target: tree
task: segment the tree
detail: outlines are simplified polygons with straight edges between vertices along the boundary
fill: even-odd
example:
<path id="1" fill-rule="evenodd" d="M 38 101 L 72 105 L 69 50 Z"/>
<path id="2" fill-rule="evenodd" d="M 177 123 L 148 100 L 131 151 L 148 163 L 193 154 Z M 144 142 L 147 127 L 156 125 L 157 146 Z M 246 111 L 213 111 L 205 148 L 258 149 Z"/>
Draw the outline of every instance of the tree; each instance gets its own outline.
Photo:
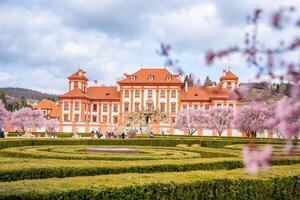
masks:
<path id="1" fill-rule="evenodd" d="M 6 95 L 4 91 L 0 92 L 0 100 L 1 100 L 3 105 L 6 106 L 7 102 L 7 100 Z"/>
<path id="2" fill-rule="evenodd" d="M 5 108 L 3 105 L 3 104 L 0 103 L 0 130 L 2 127 L 6 127 L 4 126 L 8 123 L 10 115 L 10 114 Z"/>
<path id="3" fill-rule="evenodd" d="M 56 119 L 48 119 L 47 121 L 46 119 L 44 126 L 45 124 L 45 128 L 46 132 L 51 133 L 56 132 L 58 125 L 58 120 Z"/>
<path id="4" fill-rule="evenodd" d="M 224 131 L 228 128 L 229 128 L 233 119 L 233 110 L 229 108 L 215 108 L 213 109 L 208 111 L 208 127 L 217 131 L 219 136 L 221 136 Z"/>
<path id="5" fill-rule="evenodd" d="M 195 109 L 184 109 L 177 114 L 176 121 L 174 125 L 175 128 L 182 130 L 187 130 L 190 136 L 191 135 L 192 136 L 199 128 L 203 128 L 207 126 L 207 122 L 208 116 L 206 112 L 201 110 Z"/>
<path id="6" fill-rule="evenodd" d="M 19 104 L 20 104 L 20 108 L 23 108 L 28 106 L 26 100 L 24 96 L 23 95 L 20 99 Z"/>
<path id="7" fill-rule="evenodd" d="M 241 131 L 245 131 L 247 136 L 252 138 L 256 137 L 256 134 L 258 130 L 262 130 L 271 127 L 266 124 L 267 121 L 271 119 L 272 115 L 274 115 L 273 108 L 265 103 L 257 102 L 253 102 L 240 108 L 234 118 L 234 126 Z"/>
<path id="8" fill-rule="evenodd" d="M 213 84 L 214 83 L 210 80 L 209 76 L 206 76 L 205 83 L 204 81 L 204 86 L 208 87 L 206 86 L 212 86 Z"/>
<path id="9" fill-rule="evenodd" d="M 42 128 L 45 124 L 46 120 L 40 110 L 33 110 L 30 108 L 22 108 L 19 110 L 15 111 L 12 115 L 11 123 L 12 127 L 16 130 L 19 130 L 23 132 L 30 131 L 33 129 L 38 128 Z"/>

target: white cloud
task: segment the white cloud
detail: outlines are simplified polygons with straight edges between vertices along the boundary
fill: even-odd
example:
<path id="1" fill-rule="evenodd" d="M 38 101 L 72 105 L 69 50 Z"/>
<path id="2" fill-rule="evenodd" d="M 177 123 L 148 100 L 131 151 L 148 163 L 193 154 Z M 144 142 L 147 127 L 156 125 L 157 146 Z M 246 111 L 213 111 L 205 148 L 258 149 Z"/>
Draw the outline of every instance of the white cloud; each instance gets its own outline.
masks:
<path id="1" fill-rule="evenodd" d="M 15 76 L 11 74 L 6 72 L 1 72 L 0 70 L 0 82 L 2 83 L 6 83 L 14 81 L 16 78 Z"/>

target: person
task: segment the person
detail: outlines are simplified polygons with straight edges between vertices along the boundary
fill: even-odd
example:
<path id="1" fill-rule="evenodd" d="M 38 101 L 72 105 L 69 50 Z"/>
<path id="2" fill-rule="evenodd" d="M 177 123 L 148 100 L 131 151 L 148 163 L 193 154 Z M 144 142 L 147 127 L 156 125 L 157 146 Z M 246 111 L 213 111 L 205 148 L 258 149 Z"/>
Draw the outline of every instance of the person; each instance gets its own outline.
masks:
<path id="1" fill-rule="evenodd" d="M 97 138 L 101 138 L 103 136 L 98 129 L 96 132 Z"/>
<path id="2" fill-rule="evenodd" d="M 125 139 L 125 133 L 123 132 L 122 131 L 121 138 Z"/>
<path id="3" fill-rule="evenodd" d="M 4 132 L 2 128 L 0 128 L 0 138 L 5 138 L 5 136 Z"/>
<path id="4" fill-rule="evenodd" d="M 154 133 L 151 131 L 149 135 L 149 138 L 154 138 Z"/>
<path id="5" fill-rule="evenodd" d="M 94 139 L 94 134 L 95 136 L 94 131 L 93 129 L 90 135 L 90 138 L 93 139 Z"/>

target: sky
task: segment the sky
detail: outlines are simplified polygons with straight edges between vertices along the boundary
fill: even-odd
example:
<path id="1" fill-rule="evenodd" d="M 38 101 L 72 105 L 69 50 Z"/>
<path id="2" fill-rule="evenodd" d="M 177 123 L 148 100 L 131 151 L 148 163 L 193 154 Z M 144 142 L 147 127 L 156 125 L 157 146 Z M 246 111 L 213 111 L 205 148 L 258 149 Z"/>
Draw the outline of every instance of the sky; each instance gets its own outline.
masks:
<path id="1" fill-rule="evenodd" d="M 156 53 L 161 42 L 172 45 L 171 56 L 178 61 L 185 73 L 192 73 L 203 82 L 206 76 L 218 81 L 223 69 L 229 69 L 240 77 L 241 82 L 253 81 L 256 73 L 256 69 L 248 67 L 241 57 L 237 55 L 218 60 L 211 66 L 206 66 L 204 54 L 209 50 L 216 50 L 243 43 L 245 31 L 250 28 L 246 25 L 246 17 L 256 8 L 262 8 L 264 13 L 269 13 L 282 6 L 297 2 L 297 0 L 242 0 L 238 1 L 226 0 L 172 0 L 168 1 L 154 0 L 149 1 L 135 0 L 0 0 L 0 87 L 23 87 L 55 94 L 64 93 L 67 89 L 67 77 L 78 69 L 79 67 L 87 71 L 88 78 L 92 81 L 97 79 L 99 84 L 114 85 L 117 79 L 122 77 L 123 73 L 133 73 L 141 67 L 164 67 L 164 59 Z M 270 40 L 270 26 L 266 23 L 261 27 L 262 39 Z"/>

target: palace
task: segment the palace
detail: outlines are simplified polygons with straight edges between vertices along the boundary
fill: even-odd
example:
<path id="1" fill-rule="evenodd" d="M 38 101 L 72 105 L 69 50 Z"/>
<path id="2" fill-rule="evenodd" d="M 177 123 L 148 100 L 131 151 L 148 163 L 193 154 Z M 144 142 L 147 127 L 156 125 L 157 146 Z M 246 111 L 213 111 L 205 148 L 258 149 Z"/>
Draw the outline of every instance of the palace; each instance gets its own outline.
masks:
<path id="1" fill-rule="evenodd" d="M 132 126 L 126 116 L 131 113 L 139 113 L 146 109 L 148 104 L 151 104 L 153 110 L 164 113 L 168 116 L 166 120 L 153 123 L 149 125 L 156 133 L 173 134 L 185 134 L 184 132 L 173 128 L 172 124 L 175 122 L 177 113 L 182 109 L 190 108 L 201 109 L 209 109 L 215 107 L 232 107 L 234 110 L 238 108 L 240 102 L 228 100 L 228 92 L 232 89 L 238 87 L 238 77 L 231 72 L 224 70 L 220 78 L 220 83 L 216 86 L 205 87 L 193 86 L 189 87 L 187 81 L 182 81 L 182 75 L 172 73 L 166 68 L 142 68 L 132 74 L 124 74 L 123 78 L 118 81 L 116 86 L 97 86 L 96 80 L 93 86 L 88 85 L 89 80 L 85 71 L 80 69 L 68 77 L 69 83 L 69 91 L 59 97 L 59 107 L 60 111 L 59 124 L 59 131 L 64 132 L 90 132 L 93 130 L 99 130 L 103 131 L 115 129 L 119 127 L 128 127 Z M 209 130 L 198 130 L 197 135 L 216 135 L 215 131 Z M 223 136 L 242 136 L 240 132 L 229 129 Z"/>

